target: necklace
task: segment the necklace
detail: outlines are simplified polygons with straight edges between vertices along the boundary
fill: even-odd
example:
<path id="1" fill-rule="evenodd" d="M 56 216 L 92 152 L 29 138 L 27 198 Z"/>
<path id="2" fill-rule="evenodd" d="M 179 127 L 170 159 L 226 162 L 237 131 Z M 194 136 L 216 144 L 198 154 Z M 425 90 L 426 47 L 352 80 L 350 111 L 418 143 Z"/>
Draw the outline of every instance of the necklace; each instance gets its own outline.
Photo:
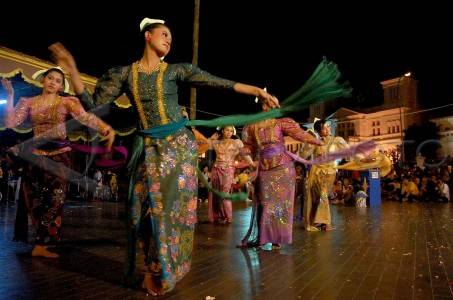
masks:
<path id="1" fill-rule="evenodd" d="M 57 95 L 46 97 L 43 95 L 39 95 L 39 99 L 40 98 L 42 102 L 47 103 L 51 103 L 58 102 L 60 99 L 61 98 Z"/>
<path id="2" fill-rule="evenodd" d="M 138 63 L 139 71 L 142 72 L 147 73 L 148 75 L 156 71 L 160 68 L 161 62 L 160 62 L 154 66 L 154 67 L 150 69 L 149 67 L 147 68 L 143 65 L 141 59 Z"/>

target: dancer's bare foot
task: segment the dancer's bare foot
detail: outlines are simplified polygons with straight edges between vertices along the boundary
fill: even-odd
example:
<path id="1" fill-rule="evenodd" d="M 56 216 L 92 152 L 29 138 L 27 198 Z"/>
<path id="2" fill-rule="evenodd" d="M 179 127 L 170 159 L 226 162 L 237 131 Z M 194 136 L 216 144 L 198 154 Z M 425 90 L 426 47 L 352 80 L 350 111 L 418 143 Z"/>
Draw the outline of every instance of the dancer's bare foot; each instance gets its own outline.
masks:
<path id="1" fill-rule="evenodd" d="M 32 251 L 31 255 L 34 257 L 39 257 L 54 258 L 58 258 L 59 256 L 58 254 L 48 251 L 46 246 L 36 245 L 35 246 Z"/>
<path id="2" fill-rule="evenodd" d="M 306 231 L 320 231 L 320 229 L 316 227 L 311 225 L 307 225 L 306 227 Z"/>
<path id="3" fill-rule="evenodd" d="M 142 284 L 142 288 L 146 290 L 148 294 L 155 297 L 164 295 L 163 289 L 160 287 L 153 281 L 152 274 L 148 273 L 146 273 Z"/>

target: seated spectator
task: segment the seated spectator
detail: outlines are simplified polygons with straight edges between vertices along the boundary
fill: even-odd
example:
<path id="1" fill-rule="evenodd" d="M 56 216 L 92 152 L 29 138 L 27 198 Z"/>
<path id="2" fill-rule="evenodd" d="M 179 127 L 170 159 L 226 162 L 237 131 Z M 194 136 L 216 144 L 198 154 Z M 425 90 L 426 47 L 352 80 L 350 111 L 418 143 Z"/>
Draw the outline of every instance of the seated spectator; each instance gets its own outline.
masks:
<path id="1" fill-rule="evenodd" d="M 359 184 L 355 184 L 354 187 L 354 197 L 353 197 L 355 204 L 356 207 L 367 207 L 366 201 L 368 196 L 364 190 L 364 185 Z"/>
<path id="2" fill-rule="evenodd" d="M 423 202 L 427 202 L 431 200 L 432 195 L 429 192 L 429 181 L 427 176 L 423 176 L 420 183 L 419 188 L 419 200 Z"/>
<path id="3" fill-rule="evenodd" d="M 332 202 L 332 204 L 344 203 L 343 200 L 343 185 L 341 180 L 337 180 L 333 189 L 333 192 L 334 198 Z"/>
<path id="4" fill-rule="evenodd" d="M 344 178 L 343 181 L 343 197 L 342 202 L 346 205 L 354 205 L 354 197 L 353 199 L 354 192 L 353 187 L 348 178 Z"/>
<path id="5" fill-rule="evenodd" d="M 449 202 L 450 200 L 450 193 L 448 185 L 441 179 L 440 178 L 437 182 L 438 196 L 438 201 L 443 202 Z"/>
<path id="6" fill-rule="evenodd" d="M 411 177 L 407 176 L 404 176 L 401 191 L 401 199 L 403 202 L 408 201 L 412 201 L 410 202 L 416 201 L 418 200 L 419 192 L 418 188 L 414 182 L 413 181 Z"/>
<path id="7" fill-rule="evenodd" d="M 383 181 L 383 195 L 385 199 L 389 200 L 398 201 L 400 200 L 401 190 L 401 186 L 399 180 L 398 180 L 396 172 L 393 171 L 393 172 L 386 177 Z"/>

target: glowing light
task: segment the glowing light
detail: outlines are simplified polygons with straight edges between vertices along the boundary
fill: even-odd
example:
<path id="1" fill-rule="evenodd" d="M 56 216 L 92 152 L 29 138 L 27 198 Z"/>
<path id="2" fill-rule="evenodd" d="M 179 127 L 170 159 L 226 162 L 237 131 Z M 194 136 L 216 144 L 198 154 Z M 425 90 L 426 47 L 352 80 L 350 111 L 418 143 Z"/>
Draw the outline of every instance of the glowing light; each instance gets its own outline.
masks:
<path id="1" fill-rule="evenodd" d="M 3 105 L 7 103 L 7 100 L 3 99 L 0 99 L 0 105 Z"/>

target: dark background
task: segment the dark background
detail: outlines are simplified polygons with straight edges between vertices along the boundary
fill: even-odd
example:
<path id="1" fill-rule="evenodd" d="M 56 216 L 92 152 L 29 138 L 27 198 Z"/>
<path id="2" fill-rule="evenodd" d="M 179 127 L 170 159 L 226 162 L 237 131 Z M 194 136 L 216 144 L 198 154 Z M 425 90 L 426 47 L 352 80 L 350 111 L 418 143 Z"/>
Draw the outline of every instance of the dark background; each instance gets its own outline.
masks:
<path id="1" fill-rule="evenodd" d="M 380 81 L 397 77 L 410 71 L 419 82 L 419 99 L 424 106 L 431 107 L 452 103 L 450 88 L 452 63 L 451 18 L 450 10 L 435 3 L 421 4 L 390 2 L 367 2 L 363 5 L 321 3 L 313 5 L 305 1 L 213 1 L 201 0 L 199 66 L 213 74 L 226 78 L 267 88 L 282 100 L 302 85 L 324 56 L 337 63 L 345 79 L 349 81 L 354 90 L 352 98 L 341 102 L 342 105 L 357 109 L 378 105 L 382 100 Z M 48 45 L 59 40 L 73 53 L 82 72 L 99 77 L 110 67 L 128 64 L 141 57 L 142 41 L 139 34 L 139 22 L 145 17 L 165 19 L 172 30 L 174 44 L 166 62 L 190 62 L 192 55 L 193 2 L 188 1 L 124 1 L 118 4 L 98 3 L 103 9 L 92 9 L 93 2 L 56 2 L 42 1 L 31 4 L 23 2 L 4 2 L 0 22 L 0 45 L 43 59 L 50 60 Z M 199 89 L 197 109 L 222 115 L 233 113 L 250 113 L 259 110 L 253 98 L 224 91 Z M 300 121 L 305 121 L 308 115 L 306 111 L 294 117 Z M 188 104 L 188 92 L 184 91 L 181 98 L 181 104 Z M 198 112 L 197 118 L 207 119 L 213 116 Z"/>

